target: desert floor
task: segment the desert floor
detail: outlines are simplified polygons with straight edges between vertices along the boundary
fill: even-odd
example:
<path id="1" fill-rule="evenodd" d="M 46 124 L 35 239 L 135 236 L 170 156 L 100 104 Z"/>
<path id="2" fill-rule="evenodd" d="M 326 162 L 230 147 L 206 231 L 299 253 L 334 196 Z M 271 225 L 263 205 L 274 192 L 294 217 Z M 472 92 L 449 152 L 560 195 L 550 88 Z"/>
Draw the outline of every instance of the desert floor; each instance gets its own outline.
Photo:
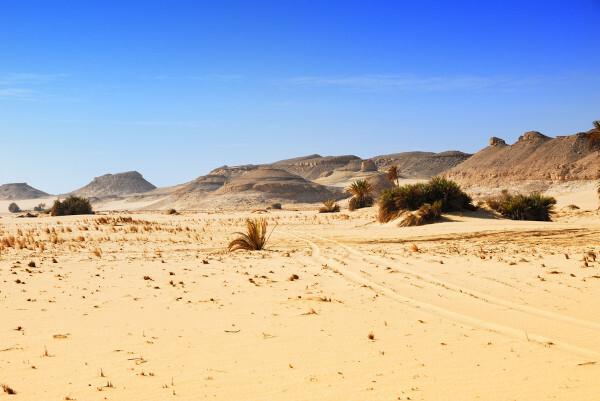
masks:
<path id="1" fill-rule="evenodd" d="M 594 211 L 563 209 L 552 223 L 507 221 L 482 213 L 451 215 L 442 223 L 408 229 L 374 223 L 375 208 L 350 213 L 318 214 L 313 211 L 273 211 L 266 213 L 193 213 L 169 216 L 158 213 L 26 218 L 2 215 L 0 223 L 0 325 L 0 383 L 17 392 L 14 396 L 0 391 L 0 399 L 31 400 L 377 400 L 600 400 L 600 216 Z M 226 244 L 249 216 L 266 218 L 274 229 L 267 251 L 226 253 Z"/>

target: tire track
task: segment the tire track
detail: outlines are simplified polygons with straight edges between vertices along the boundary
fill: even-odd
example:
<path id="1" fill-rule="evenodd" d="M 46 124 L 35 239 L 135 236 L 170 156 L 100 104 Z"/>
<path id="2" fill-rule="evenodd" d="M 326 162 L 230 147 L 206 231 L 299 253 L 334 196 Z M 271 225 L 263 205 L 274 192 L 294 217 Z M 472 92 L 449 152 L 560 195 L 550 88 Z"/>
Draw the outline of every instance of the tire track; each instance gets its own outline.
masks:
<path id="1" fill-rule="evenodd" d="M 312 240 L 288 232 L 292 236 L 307 243 L 312 249 L 312 257 L 330 264 L 339 265 L 335 268 L 342 276 L 351 281 L 367 287 L 380 294 L 410 307 L 430 313 L 434 315 L 465 324 L 469 326 L 494 332 L 523 341 L 534 342 L 545 347 L 551 346 L 587 358 L 600 358 L 600 352 L 535 333 L 529 333 L 524 330 L 482 319 L 426 302 L 420 301 L 400 294 L 392 288 L 378 283 L 364 277 L 364 275 L 340 266 L 338 262 L 323 255 L 319 246 Z M 343 246 L 335 241 L 323 238 L 323 240 L 333 242 Z M 364 256 L 360 252 L 354 251 L 359 255 Z M 316 238 L 321 237 L 310 235 Z"/>

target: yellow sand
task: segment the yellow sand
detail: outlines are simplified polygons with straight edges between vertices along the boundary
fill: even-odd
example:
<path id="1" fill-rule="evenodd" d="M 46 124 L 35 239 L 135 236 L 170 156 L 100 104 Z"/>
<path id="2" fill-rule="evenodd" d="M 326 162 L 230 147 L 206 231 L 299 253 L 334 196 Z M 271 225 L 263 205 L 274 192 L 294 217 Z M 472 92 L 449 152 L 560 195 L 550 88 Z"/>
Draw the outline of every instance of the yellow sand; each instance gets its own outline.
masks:
<path id="1" fill-rule="evenodd" d="M 554 223 L 520 222 L 496 219 L 487 214 L 452 215 L 443 223 L 411 228 L 376 224 L 372 208 L 322 216 L 312 211 L 273 211 L 262 215 L 275 228 L 267 251 L 227 253 L 224 247 L 251 213 L 165 215 L 157 213 L 79 217 L 19 219 L 5 214 L 0 219 L 0 239 L 15 236 L 14 247 L 0 247 L 0 382 L 18 392 L 11 396 L 0 391 L 0 399 L 29 400 L 344 400 L 600 400 L 600 217 L 595 211 L 562 209 Z M 132 216 L 133 222 L 110 220 Z"/>

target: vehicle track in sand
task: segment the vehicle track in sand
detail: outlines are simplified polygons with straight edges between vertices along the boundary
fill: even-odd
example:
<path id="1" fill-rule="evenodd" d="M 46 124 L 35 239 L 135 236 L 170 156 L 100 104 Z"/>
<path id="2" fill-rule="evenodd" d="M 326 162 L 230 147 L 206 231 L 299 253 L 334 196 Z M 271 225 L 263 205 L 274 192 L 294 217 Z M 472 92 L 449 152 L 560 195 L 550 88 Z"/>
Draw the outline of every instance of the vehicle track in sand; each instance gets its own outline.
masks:
<path id="1" fill-rule="evenodd" d="M 290 233 L 288 234 L 306 243 L 311 247 L 313 258 L 333 267 L 343 276 L 353 282 L 369 287 L 374 291 L 411 307 L 422 310 L 447 319 L 463 323 L 470 326 L 495 332 L 517 339 L 537 343 L 546 347 L 558 348 L 587 358 L 600 359 L 600 351 L 580 344 L 578 333 L 585 331 L 587 336 L 595 338 L 600 332 L 600 323 L 571 317 L 525 305 L 519 304 L 440 280 L 430 275 L 409 268 L 379 257 L 365 254 L 336 240 L 302 232 L 298 235 Z M 377 273 L 377 266 L 389 267 L 405 275 L 414 282 L 409 284 L 425 286 L 433 286 L 461 297 L 466 297 L 472 302 L 476 302 L 479 309 L 486 308 L 485 319 L 463 311 L 459 311 L 411 296 L 404 295 L 391 285 L 387 283 L 388 279 L 375 279 L 383 273 L 380 268 Z M 314 241 L 329 242 L 346 252 L 341 258 L 346 259 L 352 257 L 359 262 L 375 269 L 369 272 L 350 268 L 351 263 L 343 264 L 335 260 L 336 254 L 325 255 L 322 248 Z M 501 323 L 492 319 L 494 315 L 510 321 L 509 312 L 522 319 L 524 315 L 536 331 L 530 331 L 505 322 Z M 553 329 L 562 324 L 563 332 Z M 568 329 L 573 326 L 578 326 L 580 331 Z"/>

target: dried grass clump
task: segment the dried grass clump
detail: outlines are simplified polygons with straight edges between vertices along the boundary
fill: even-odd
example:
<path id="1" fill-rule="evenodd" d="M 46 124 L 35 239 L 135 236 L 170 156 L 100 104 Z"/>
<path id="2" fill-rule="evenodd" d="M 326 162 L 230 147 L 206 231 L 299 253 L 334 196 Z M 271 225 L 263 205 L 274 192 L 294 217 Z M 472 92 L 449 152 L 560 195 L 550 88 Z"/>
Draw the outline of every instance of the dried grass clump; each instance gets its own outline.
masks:
<path id="1" fill-rule="evenodd" d="M 417 226 L 432 223 L 441 219 L 442 213 L 442 201 L 437 201 L 432 204 L 424 204 L 415 212 L 410 213 L 403 218 L 399 225 L 403 227 L 412 226 Z"/>
<path id="2" fill-rule="evenodd" d="M 3 384 L 2 387 L 3 392 L 9 395 L 16 395 L 17 393 L 16 391 L 9 386 L 5 384 Z"/>
<path id="3" fill-rule="evenodd" d="M 391 220 L 397 217 L 402 213 L 406 211 L 415 211 L 427 204 L 432 205 L 436 202 L 440 202 L 441 212 L 447 212 L 476 209 L 470 196 L 463 191 L 457 183 L 442 177 L 435 177 L 426 183 L 409 184 L 383 191 L 378 201 L 379 208 L 378 213 L 378 221 L 383 223 Z"/>
<path id="4" fill-rule="evenodd" d="M 493 210 L 510 219 L 517 220 L 551 221 L 551 217 L 554 212 L 554 206 L 557 204 L 555 198 L 543 195 L 539 193 L 535 192 L 528 195 L 516 194 L 510 194 L 507 190 L 503 190 L 501 194 L 495 197 L 490 198 L 486 200 L 487 205 Z"/>
<path id="5" fill-rule="evenodd" d="M 340 211 L 340 207 L 337 203 L 335 199 L 331 199 L 323 202 L 323 206 L 319 208 L 319 213 L 331 213 L 338 212 Z"/>
<path id="6" fill-rule="evenodd" d="M 374 202 L 372 195 L 373 190 L 373 186 L 366 180 L 356 180 L 347 188 L 347 192 L 353 195 L 349 202 L 349 210 L 351 211 L 362 208 L 372 206 Z"/>
<path id="7" fill-rule="evenodd" d="M 82 215 L 94 214 L 92 207 L 88 199 L 80 197 L 74 196 L 70 196 L 63 201 L 56 200 L 54 204 L 50 210 L 50 214 L 53 216 Z"/>
<path id="8" fill-rule="evenodd" d="M 268 240 L 267 233 L 267 227 L 268 225 L 266 220 L 262 218 L 256 219 L 246 219 L 246 233 L 237 232 L 238 237 L 229 243 L 228 248 L 230 252 L 238 250 L 248 250 L 253 251 L 258 250 L 262 250 L 265 246 Z"/>

